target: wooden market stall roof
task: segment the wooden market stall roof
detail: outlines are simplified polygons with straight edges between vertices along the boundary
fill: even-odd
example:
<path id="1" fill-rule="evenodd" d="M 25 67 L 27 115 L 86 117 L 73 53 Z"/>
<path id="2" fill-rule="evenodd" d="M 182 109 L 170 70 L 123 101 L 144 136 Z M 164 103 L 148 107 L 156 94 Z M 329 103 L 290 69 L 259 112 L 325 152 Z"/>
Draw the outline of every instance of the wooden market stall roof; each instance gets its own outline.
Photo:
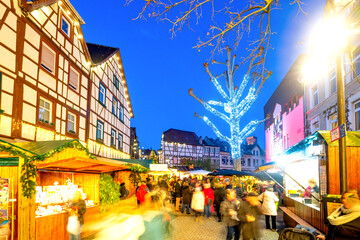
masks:
<path id="1" fill-rule="evenodd" d="M 80 172 L 97 173 L 114 171 L 128 168 L 124 162 L 103 158 L 96 158 L 76 139 L 74 140 L 41 141 L 33 142 L 22 142 L 10 143 L 3 140 L 0 141 L 0 145 L 7 145 L 27 153 L 31 156 L 43 157 L 44 160 L 35 162 L 37 169 L 50 170 L 63 171 Z M 9 157 L 11 154 L 2 152 L 0 157 Z"/>
<path id="2" fill-rule="evenodd" d="M 150 167 L 150 163 L 151 165 L 153 160 L 149 159 L 119 159 L 113 158 L 112 160 L 117 162 L 121 162 L 131 164 L 136 164 L 140 165 L 145 168 L 149 169 Z"/>

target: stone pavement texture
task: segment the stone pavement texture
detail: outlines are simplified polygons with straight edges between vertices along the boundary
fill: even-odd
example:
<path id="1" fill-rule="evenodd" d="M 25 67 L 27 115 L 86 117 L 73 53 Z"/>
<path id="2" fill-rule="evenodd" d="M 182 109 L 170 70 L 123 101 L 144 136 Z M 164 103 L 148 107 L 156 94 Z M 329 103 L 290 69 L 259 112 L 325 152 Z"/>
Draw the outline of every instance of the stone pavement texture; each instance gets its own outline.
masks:
<path id="1" fill-rule="evenodd" d="M 175 213 L 176 217 L 173 221 L 172 225 L 173 227 L 172 235 L 167 240 L 226 240 L 226 226 L 221 222 L 217 222 L 216 216 L 213 216 L 209 219 L 205 219 L 205 217 L 202 217 L 202 221 L 198 222 L 195 222 L 195 218 L 193 214 L 187 215 L 188 214 Z M 273 232 L 269 230 L 263 229 L 263 236 L 262 240 L 277 240 L 279 236 L 277 232 Z M 277 220 L 278 228 L 281 229 L 283 228 L 282 221 L 282 217 L 280 213 Z M 261 218 L 262 225 L 265 226 L 265 221 L 263 215 Z"/>

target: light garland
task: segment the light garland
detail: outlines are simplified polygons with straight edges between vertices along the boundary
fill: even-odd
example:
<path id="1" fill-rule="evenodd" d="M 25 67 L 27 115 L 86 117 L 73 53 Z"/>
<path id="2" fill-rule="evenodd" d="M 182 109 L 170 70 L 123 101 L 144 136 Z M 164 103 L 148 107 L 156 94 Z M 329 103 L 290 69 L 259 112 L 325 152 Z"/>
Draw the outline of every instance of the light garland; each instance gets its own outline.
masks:
<path id="1" fill-rule="evenodd" d="M 249 74 L 245 75 L 238 89 L 233 87 L 234 86 L 233 79 L 233 73 L 235 70 L 225 72 L 226 76 L 225 76 L 228 93 L 225 92 L 220 84 L 219 85 L 218 77 L 213 77 L 208 68 L 208 64 L 204 64 L 206 71 L 211 76 L 211 81 L 219 93 L 226 102 L 211 100 L 207 101 L 197 98 L 193 93 L 191 88 L 188 93 L 202 104 L 206 110 L 226 121 L 230 125 L 231 136 L 227 137 L 220 133 L 217 127 L 206 116 L 202 117 L 196 114 L 194 115 L 203 119 L 203 120 L 214 132 L 218 138 L 229 143 L 231 147 L 231 157 L 236 160 L 241 158 L 241 145 L 246 138 L 255 131 L 256 127 L 265 120 L 260 121 L 254 120 L 249 123 L 242 129 L 240 129 L 240 120 L 253 104 L 257 98 L 256 89 L 254 83 L 249 89 L 246 97 L 239 101 L 249 81 Z M 223 107 L 225 113 L 221 112 L 209 105 L 220 107 Z M 232 65 L 230 69 L 235 69 Z"/>

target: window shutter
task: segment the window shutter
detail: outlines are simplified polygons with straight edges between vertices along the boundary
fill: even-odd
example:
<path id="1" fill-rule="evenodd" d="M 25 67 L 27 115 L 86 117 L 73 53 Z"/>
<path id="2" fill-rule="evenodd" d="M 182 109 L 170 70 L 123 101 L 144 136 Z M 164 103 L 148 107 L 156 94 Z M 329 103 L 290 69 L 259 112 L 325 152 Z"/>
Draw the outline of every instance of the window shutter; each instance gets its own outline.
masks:
<path id="1" fill-rule="evenodd" d="M 76 71 L 71 68 L 70 67 L 69 76 L 69 83 L 73 89 L 77 90 L 78 89 L 79 75 Z"/>
<path id="2" fill-rule="evenodd" d="M 55 56 L 54 52 L 51 51 L 47 46 L 43 44 L 42 46 L 41 59 L 41 64 L 45 67 L 51 72 L 53 73 L 55 68 L 54 69 L 55 63 Z"/>

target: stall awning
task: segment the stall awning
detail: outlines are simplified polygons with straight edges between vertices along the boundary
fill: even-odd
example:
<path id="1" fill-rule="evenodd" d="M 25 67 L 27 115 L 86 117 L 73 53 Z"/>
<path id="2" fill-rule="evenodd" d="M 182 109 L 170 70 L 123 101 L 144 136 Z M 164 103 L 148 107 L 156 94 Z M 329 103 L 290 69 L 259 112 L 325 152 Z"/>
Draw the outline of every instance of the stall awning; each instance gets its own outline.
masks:
<path id="1" fill-rule="evenodd" d="M 201 167 L 197 167 L 189 168 L 189 166 L 175 166 L 178 171 L 183 172 L 187 172 L 195 170 L 203 170 L 203 168 Z"/>
<path id="2" fill-rule="evenodd" d="M 137 164 L 149 169 L 150 167 L 150 163 L 151 165 L 153 160 L 149 159 L 116 159 L 114 158 L 113 160 L 127 163 L 132 164 Z"/>
<path id="3" fill-rule="evenodd" d="M 204 170 L 192 170 L 194 171 L 189 171 L 186 173 L 193 175 L 207 175 L 212 172 Z"/>
<path id="4" fill-rule="evenodd" d="M 270 169 L 276 168 L 276 164 L 273 160 L 273 162 L 266 163 L 260 166 L 254 171 L 255 173 L 269 170 Z"/>
<path id="5" fill-rule="evenodd" d="M 251 172 L 241 171 L 232 170 L 224 169 L 217 169 L 207 175 L 214 176 L 234 176 L 232 175 L 241 176 L 255 176 L 255 174 Z"/>
<path id="6" fill-rule="evenodd" d="M 128 168 L 124 162 L 103 158 L 99 158 L 97 159 L 91 155 L 85 147 L 76 139 L 74 140 L 41 141 L 33 142 L 20 142 L 10 143 L 0 139 L 0 145 L 11 147 L 11 148 L 25 152 L 30 156 L 36 156 L 43 159 L 43 161 L 36 161 L 35 164 L 38 170 L 49 170 L 64 171 L 79 172 L 98 173 L 119 170 Z M 12 156 L 9 152 L 2 152 L 1 157 L 8 157 Z"/>

